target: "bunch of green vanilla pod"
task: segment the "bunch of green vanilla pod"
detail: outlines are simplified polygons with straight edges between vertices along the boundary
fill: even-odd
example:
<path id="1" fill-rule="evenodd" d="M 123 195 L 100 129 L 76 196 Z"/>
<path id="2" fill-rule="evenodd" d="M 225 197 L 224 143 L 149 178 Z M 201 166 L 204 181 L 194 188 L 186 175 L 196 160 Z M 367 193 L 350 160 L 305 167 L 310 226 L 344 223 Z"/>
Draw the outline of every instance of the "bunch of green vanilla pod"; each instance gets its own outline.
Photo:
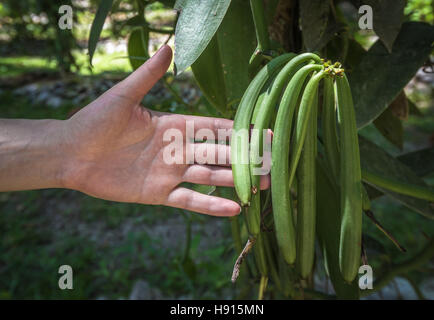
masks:
<path id="1" fill-rule="evenodd" d="M 295 265 L 298 278 L 305 279 L 311 274 L 315 256 L 315 242 L 317 211 L 317 196 L 319 176 L 318 169 L 323 168 L 327 177 L 337 191 L 340 204 L 339 210 L 339 267 L 341 276 L 348 284 L 354 280 L 361 264 L 362 218 L 363 210 L 368 210 L 370 205 L 369 198 L 363 186 L 355 112 L 349 83 L 340 63 L 331 63 L 312 53 L 295 54 L 287 53 L 273 59 L 258 72 L 244 93 L 235 116 L 231 144 L 232 168 L 236 192 L 243 207 L 250 245 L 247 249 L 253 248 L 256 263 L 263 280 L 270 274 L 279 279 L 276 255 L 290 265 Z M 264 138 L 263 131 L 268 128 L 273 128 L 271 160 L 271 198 L 261 199 L 259 170 L 261 166 Z M 432 190 L 413 190 L 414 186 L 398 185 L 384 177 L 363 175 L 363 177 L 382 187 L 433 201 L 434 197 Z M 267 201 L 271 204 L 275 238 L 262 234 L 261 229 L 266 219 L 261 211 Z M 317 136 L 319 105 L 321 109 L 321 155 L 318 151 Z M 238 132 L 248 132 L 252 124 L 253 130 L 250 138 L 242 139 Z M 278 249 L 278 254 L 267 252 L 273 245 Z M 247 161 L 239 161 L 247 157 Z"/>

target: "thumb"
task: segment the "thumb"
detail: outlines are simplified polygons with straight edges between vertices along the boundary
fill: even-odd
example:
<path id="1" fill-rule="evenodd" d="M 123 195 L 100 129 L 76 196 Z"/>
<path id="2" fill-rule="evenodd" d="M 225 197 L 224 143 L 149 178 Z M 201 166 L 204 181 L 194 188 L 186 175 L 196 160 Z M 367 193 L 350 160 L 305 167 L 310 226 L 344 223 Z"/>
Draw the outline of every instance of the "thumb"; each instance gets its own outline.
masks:
<path id="1" fill-rule="evenodd" d="M 135 99 L 141 100 L 143 97 L 165 73 L 169 67 L 172 59 L 172 50 L 168 45 L 164 45 L 148 60 L 143 64 L 129 76 L 117 85 L 118 89 L 122 91 L 122 95 Z"/>

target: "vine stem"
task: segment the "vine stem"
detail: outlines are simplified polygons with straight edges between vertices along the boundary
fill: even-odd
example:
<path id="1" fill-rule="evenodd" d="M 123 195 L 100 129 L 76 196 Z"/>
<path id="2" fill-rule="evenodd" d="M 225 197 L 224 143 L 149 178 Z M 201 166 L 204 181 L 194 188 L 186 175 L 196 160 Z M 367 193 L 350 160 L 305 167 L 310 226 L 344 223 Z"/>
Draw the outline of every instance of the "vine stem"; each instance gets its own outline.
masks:
<path id="1" fill-rule="evenodd" d="M 264 294 L 266 290 L 268 282 L 268 277 L 266 276 L 261 276 L 260 285 L 259 287 L 258 300 L 263 300 Z"/>
<path id="2" fill-rule="evenodd" d="M 249 64 L 249 71 L 248 69 L 249 77 L 252 78 L 255 76 L 264 60 L 268 60 L 266 59 L 263 53 L 270 51 L 270 39 L 268 34 L 267 23 L 264 14 L 265 12 L 264 7 L 263 0 L 250 0 L 250 5 L 252 13 L 255 29 L 257 41 L 257 46 L 250 59 Z"/>
<path id="3" fill-rule="evenodd" d="M 373 222 L 376 227 L 388 237 L 401 252 L 405 252 L 407 251 L 396 239 L 390 232 L 385 229 L 382 225 L 375 217 L 372 211 L 368 210 L 366 211 L 364 211 L 364 212 L 369 219 Z"/>
<path id="4" fill-rule="evenodd" d="M 234 242 L 235 247 L 237 254 L 240 254 L 242 251 L 242 244 L 240 231 L 240 227 L 238 219 L 238 216 L 234 216 L 229 218 L 231 225 L 231 229 L 232 235 Z"/>
<path id="5" fill-rule="evenodd" d="M 191 227 L 192 221 L 190 217 L 183 211 L 183 214 L 186 220 L 187 225 L 186 226 L 186 241 L 184 254 L 183 258 L 183 262 L 187 261 L 188 257 L 190 256 L 191 242 Z"/>
<path id="6" fill-rule="evenodd" d="M 153 32 L 163 34 L 168 34 L 172 35 L 174 34 L 174 30 L 173 28 L 169 29 L 160 29 L 152 27 L 149 26 L 148 28 L 150 32 Z"/>
<path id="7" fill-rule="evenodd" d="M 260 51 L 266 51 L 270 49 L 270 41 L 268 33 L 266 20 L 264 14 L 265 12 L 264 7 L 263 0 L 250 0 L 250 3 L 254 22 L 255 28 L 258 44 L 258 48 L 256 48 Z"/>

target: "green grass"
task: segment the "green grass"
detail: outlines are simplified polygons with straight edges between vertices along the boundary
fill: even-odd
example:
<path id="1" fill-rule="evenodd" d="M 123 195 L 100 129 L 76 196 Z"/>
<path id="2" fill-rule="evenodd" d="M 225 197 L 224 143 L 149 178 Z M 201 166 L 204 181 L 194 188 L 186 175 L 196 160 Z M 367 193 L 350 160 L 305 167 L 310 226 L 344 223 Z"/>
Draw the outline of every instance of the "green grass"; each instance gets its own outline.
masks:
<path id="1" fill-rule="evenodd" d="M 7 193 L 1 194 L 0 209 L 0 231 L 2 235 L 0 242 L 0 295 L 2 299 L 15 298 L 76 298 L 92 295 L 93 287 L 88 285 L 93 273 L 82 272 L 84 268 L 92 266 L 97 258 L 97 250 L 84 239 L 67 236 L 59 242 L 53 242 L 52 233 L 43 226 L 48 222 L 39 214 L 44 200 L 38 191 L 11 194 Z M 68 291 L 52 290 L 57 287 L 57 269 L 64 264 L 72 264 L 76 272 L 75 290 Z"/>
<path id="2" fill-rule="evenodd" d="M 88 56 L 82 52 L 79 51 L 73 52 L 77 62 L 81 67 L 78 73 L 82 75 L 99 74 L 106 72 L 113 73 L 126 73 L 132 71 L 127 55 L 126 51 L 115 52 L 110 54 L 105 53 L 100 50 L 97 50 L 94 55 L 92 62 L 93 67 L 90 69 Z"/>
<path id="3" fill-rule="evenodd" d="M 38 119 L 55 119 L 62 120 L 66 119 L 69 112 L 73 110 L 75 106 L 70 103 L 66 103 L 62 105 L 58 108 L 52 108 L 47 106 L 43 104 L 37 103 L 33 104 L 24 97 L 14 95 L 12 92 L 6 91 L 2 93 L 0 91 L 0 118 L 15 118 Z"/>
<path id="4" fill-rule="evenodd" d="M 218 298 L 231 288 L 229 277 L 233 259 L 233 255 L 230 237 L 215 240 L 213 246 L 205 250 L 198 250 L 199 243 L 203 240 L 200 234 L 193 234 L 189 255 L 189 269 L 184 269 L 184 243 L 162 244 L 164 239 L 152 238 L 144 231 L 133 231 L 113 242 L 105 242 L 80 234 L 76 228 L 89 228 L 89 232 L 94 234 L 92 228 L 96 225 L 101 226 L 103 234 L 114 232 L 127 221 L 151 226 L 177 214 L 176 210 L 163 207 L 149 207 L 141 205 L 116 203 L 92 198 L 73 191 L 54 190 L 31 191 L 0 194 L 0 281 L 0 299 L 83 299 L 103 297 L 116 299 L 128 297 L 135 281 L 142 279 L 161 291 L 163 297 Z M 65 264 L 71 265 L 74 272 L 74 290 L 59 290 L 58 285 L 58 267 Z M 67 222 L 63 225 L 54 223 L 55 216 Z M 212 218 L 199 217 L 205 223 L 210 223 Z M 75 204 L 68 209 L 69 204 Z"/>
<path id="5" fill-rule="evenodd" d="M 0 57 L 0 76 L 8 76 L 10 77 L 15 76 L 36 70 L 41 71 L 50 71 L 54 72 L 56 69 L 56 62 L 48 60 L 47 58 L 41 57 L 19 56 L 13 57 Z"/>
<path id="6" fill-rule="evenodd" d="M 73 53 L 76 59 L 77 64 L 81 66 L 77 73 L 83 75 L 99 74 L 107 72 L 112 73 L 126 73 L 132 71 L 126 52 L 118 52 L 107 54 L 97 49 L 93 59 L 93 67 L 90 68 L 88 56 L 81 51 L 76 51 Z M 45 57 L 25 56 L 15 56 L 13 57 L 0 57 L 0 77 L 12 77 L 35 71 L 44 71 L 53 72 L 57 71 L 56 60 L 51 60 Z"/>

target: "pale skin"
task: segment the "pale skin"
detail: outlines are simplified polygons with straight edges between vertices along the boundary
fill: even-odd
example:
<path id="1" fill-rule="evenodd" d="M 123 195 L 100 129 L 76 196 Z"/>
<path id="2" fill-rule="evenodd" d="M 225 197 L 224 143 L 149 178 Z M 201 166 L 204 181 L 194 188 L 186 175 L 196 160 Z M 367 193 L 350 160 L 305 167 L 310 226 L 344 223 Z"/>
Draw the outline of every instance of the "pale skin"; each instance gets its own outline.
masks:
<path id="1" fill-rule="evenodd" d="M 172 58 L 172 52 L 169 46 L 163 46 L 154 56 L 129 76 L 67 120 L 40 120 L 0 119 L 0 192 L 49 188 L 64 188 L 77 190 L 94 197 L 121 202 L 164 205 L 216 216 L 233 216 L 240 213 L 240 205 L 234 201 L 200 193 L 178 186 L 183 182 L 220 186 L 233 186 L 232 172 L 229 164 L 230 146 L 214 144 L 216 157 L 224 151 L 227 156 L 227 165 L 203 164 L 166 164 L 163 160 L 163 150 L 167 143 L 163 141 L 163 134 L 168 129 L 178 129 L 185 135 L 186 121 L 193 120 L 195 129 L 210 129 L 217 134 L 218 129 L 231 129 L 233 124 L 231 120 L 217 118 L 190 116 L 155 112 L 141 106 L 140 101 L 167 70 Z M 261 178 L 261 189 L 268 188 L 270 183 L 267 175 Z"/>

